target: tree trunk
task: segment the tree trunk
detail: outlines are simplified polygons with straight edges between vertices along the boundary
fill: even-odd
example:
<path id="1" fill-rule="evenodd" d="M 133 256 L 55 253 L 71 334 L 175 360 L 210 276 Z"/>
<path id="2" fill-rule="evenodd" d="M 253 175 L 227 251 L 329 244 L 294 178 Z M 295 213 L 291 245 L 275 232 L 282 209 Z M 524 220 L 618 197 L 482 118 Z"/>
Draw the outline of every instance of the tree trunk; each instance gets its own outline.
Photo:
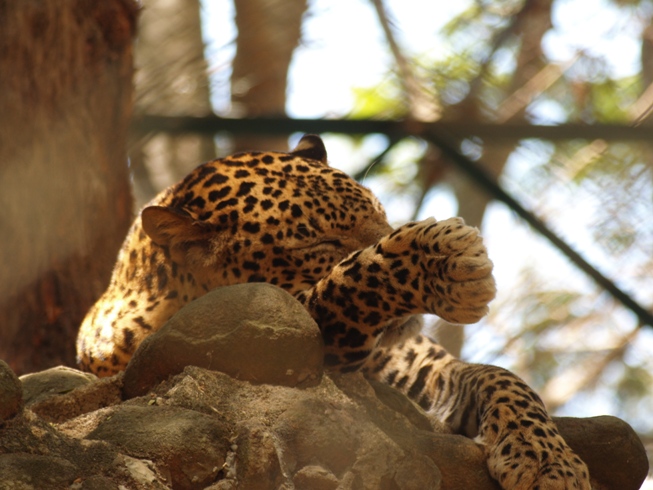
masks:
<path id="1" fill-rule="evenodd" d="M 19 374 L 60 364 L 75 365 L 74 340 L 83 315 L 105 288 L 118 250 L 132 217 L 126 150 L 126 135 L 132 106 L 132 44 L 137 14 L 137 4 L 131 0 L 37 0 L 28 2 L 0 0 L 0 73 L 3 81 L 0 96 L 0 227 L 0 355 Z"/>
<path id="2" fill-rule="evenodd" d="M 288 71 L 293 53 L 300 40 L 302 17 L 307 7 L 307 0 L 235 0 L 236 16 L 235 20 L 238 31 L 236 54 L 233 63 L 231 82 L 232 114 L 237 117 L 285 116 L 287 81 Z M 234 139 L 234 151 L 259 150 L 271 150 L 286 151 L 288 145 L 286 136 L 268 136 L 236 135 Z"/>

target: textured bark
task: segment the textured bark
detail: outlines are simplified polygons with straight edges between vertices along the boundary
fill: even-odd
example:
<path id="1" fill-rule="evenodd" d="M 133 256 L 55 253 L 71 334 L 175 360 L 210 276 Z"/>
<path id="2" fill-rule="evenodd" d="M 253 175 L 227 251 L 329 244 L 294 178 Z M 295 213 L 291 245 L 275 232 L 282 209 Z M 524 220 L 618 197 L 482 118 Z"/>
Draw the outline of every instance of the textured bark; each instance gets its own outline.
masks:
<path id="1" fill-rule="evenodd" d="M 132 215 L 125 141 L 132 103 L 132 42 L 137 14 L 136 4 L 130 0 L 46 0 L 23 2 L 0 0 L 0 69 L 2 89 L 0 94 L 0 225 L 0 355 L 18 374 L 61 364 L 74 365 L 74 339 L 83 316 L 105 287 L 117 252 Z"/>
<path id="2" fill-rule="evenodd" d="M 233 63 L 231 86 L 232 112 L 234 116 L 240 117 L 285 116 L 287 76 L 293 52 L 300 39 L 302 17 L 307 7 L 306 0 L 235 0 L 236 16 L 235 21 L 238 29 L 237 50 Z M 235 152 L 255 149 L 288 151 L 287 137 L 267 137 L 247 135 L 236 135 L 234 139 Z"/>

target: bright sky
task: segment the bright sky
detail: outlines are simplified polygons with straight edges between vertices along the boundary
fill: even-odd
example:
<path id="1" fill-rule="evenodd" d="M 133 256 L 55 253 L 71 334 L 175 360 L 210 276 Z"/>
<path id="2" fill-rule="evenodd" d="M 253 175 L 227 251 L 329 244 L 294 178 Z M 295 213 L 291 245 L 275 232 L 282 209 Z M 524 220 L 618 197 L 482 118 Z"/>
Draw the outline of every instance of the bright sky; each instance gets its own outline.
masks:
<path id="1" fill-rule="evenodd" d="M 289 79 L 290 85 L 287 110 L 291 117 L 320 117 L 345 114 L 351 109 L 353 101 L 352 88 L 373 86 L 392 64 L 376 15 L 369 0 L 334 1 L 330 0 L 314 0 L 310 1 L 309 13 L 305 20 L 303 45 L 296 51 Z M 639 46 L 635 38 L 642 26 L 605 0 L 557 0 L 554 12 L 554 29 L 546 36 L 544 48 L 553 60 L 567 61 L 577 49 L 584 49 L 594 54 L 606 56 L 609 64 L 620 75 L 633 74 L 639 70 Z M 417 53 L 445 54 L 448 48 L 438 34 L 443 25 L 471 4 L 470 0 L 454 2 L 419 0 L 386 0 L 400 43 L 408 52 Z M 233 40 L 236 34 L 233 22 L 233 6 L 231 0 L 203 0 L 206 24 L 205 35 L 209 45 L 214 67 L 226 67 L 234 54 Z M 219 113 L 228 110 L 228 90 L 224 84 L 221 93 L 214 93 L 214 102 Z M 228 80 L 229 70 L 223 70 L 216 76 Z"/>
<path id="2" fill-rule="evenodd" d="M 292 117 L 320 117 L 345 114 L 351 109 L 353 102 L 352 88 L 375 85 L 393 63 L 386 49 L 383 35 L 370 2 L 363 0 L 332 1 L 326 0 L 312 0 L 303 28 L 304 38 L 294 57 L 289 80 L 288 114 Z M 395 20 L 401 42 L 408 49 L 415 52 L 438 48 L 437 33 L 441 26 L 466 5 L 466 1 L 456 2 L 435 2 L 415 0 L 388 1 Z M 234 46 L 230 43 L 237 36 L 233 23 L 233 8 L 231 0 L 204 0 L 203 5 L 207 27 L 205 33 L 215 66 L 227 66 L 234 53 Z M 228 111 L 228 91 L 215 95 L 214 103 L 219 111 Z M 227 81 L 229 73 L 225 71 L 222 75 Z"/>

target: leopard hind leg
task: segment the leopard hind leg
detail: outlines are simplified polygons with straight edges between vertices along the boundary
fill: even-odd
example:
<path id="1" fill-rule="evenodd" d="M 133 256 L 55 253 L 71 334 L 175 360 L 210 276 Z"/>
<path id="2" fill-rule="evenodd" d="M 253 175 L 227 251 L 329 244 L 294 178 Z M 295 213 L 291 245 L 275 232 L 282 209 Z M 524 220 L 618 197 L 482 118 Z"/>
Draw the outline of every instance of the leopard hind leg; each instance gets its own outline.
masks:
<path id="1" fill-rule="evenodd" d="M 489 473 L 507 490 L 590 490 L 589 472 L 585 464 L 564 441 L 538 395 L 525 383 L 511 372 L 495 366 L 466 363 L 457 359 L 428 337 L 418 334 L 395 345 L 378 345 L 361 369 L 366 378 L 383 382 L 401 391 L 420 406 L 434 423 L 443 423 L 454 433 L 473 438 L 484 446 Z"/>

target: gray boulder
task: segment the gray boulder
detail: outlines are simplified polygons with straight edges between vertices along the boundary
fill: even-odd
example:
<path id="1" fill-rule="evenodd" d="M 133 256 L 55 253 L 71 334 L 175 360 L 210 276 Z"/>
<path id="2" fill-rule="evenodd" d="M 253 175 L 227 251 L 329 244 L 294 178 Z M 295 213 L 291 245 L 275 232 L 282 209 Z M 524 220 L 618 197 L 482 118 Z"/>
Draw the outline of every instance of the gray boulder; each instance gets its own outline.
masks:
<path id="1" fill-rule="evenodd" d="M 194 365 L 227 373 L 238 379 L 259 383 L 268 383 L 289 386 L 319 382 L 323 367 L 323 343 L 319 329 L 303 306 L 284 290 L 266 283 L 255 283 L 219 288 L 188 304 L 173 316 L 163 327 L 143 341 L 132 358 L 125 372 L 124 391 L 126 398 L 143 395 L 157 383 L 182 371 L 185 366 Z"/>

